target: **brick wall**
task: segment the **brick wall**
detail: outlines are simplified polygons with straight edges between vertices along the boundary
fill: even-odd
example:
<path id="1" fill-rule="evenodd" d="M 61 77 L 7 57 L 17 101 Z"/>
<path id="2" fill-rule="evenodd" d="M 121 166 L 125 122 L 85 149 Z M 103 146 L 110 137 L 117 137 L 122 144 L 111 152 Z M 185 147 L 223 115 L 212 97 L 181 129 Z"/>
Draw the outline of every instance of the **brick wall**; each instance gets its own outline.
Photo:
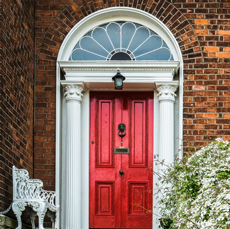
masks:
<path id="1" fill-rule="evenodd" d="M 35 176 L 43 180 L 47 189 L 54 189 L 55 169 L 55 100 L 56 60 L 60 46 L 66 35 L 77 22 L 89 14 L 100 9 L 115 6 L 127 6 L 141 9 L 155 16 L 168 26 L 178 42 L 181 49 L 184 61 L 184 152 L 197 149 L 219 136 L 229 140 L 230 132 L 229 128 L 230 126 L 230 69 L 230 4 L 229 0 L 170 0 L 172 1 L 146 0 L 123 0 L 96 0 L 81 1 L 67 0 L 37 0 L 36 11 L 36 53 L 37 57 L 36 76 L 36 88 L 35 95 L 36 99 L 35 140 Z"/>
<path id="2" fill-rule="evenodd" d="M 34 32 L 33 20 L 34 16 L 34 6 L 32 0 L 0 0 L 0 28 L 1 32 L 0 41 L 0 123 L 0 211 L 6 209 L 12 201 L 12 166 L 14 165 L 20 168 L 25 168 L 29 170 L 31 176 L 33 176 L 33 89 L 33 72 L 34 60 L 33 56 Z"/>
<path id="3" fill-rule="evenodd" d="M 184 139 L 189 141 L 185 144 L 187 150 L 192 149 L 197 149 L 218 137 L 222 137 L 226 140 L 230 140 L 230 118 L 230 91 L 229 93 L 230 85 L 230 19 L 230 1 L 226 0 L 220 1 L 204 1 L 190 4 L 191 9 L 182 9 L 191 24 L 198 38 L 202 52 L 202 58 L 200 62 L 195 62 L 188 60 L 185 61 L 184 106 Z M 184 4 L 177 3 L 180 8 L 184 8 Z"/>

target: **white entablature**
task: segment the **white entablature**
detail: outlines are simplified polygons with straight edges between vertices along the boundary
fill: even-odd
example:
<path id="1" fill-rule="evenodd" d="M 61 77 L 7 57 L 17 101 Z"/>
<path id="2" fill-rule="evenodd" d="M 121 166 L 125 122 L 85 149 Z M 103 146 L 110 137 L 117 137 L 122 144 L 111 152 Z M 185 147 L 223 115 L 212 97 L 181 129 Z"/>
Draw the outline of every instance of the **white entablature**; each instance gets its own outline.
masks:
<path id="1" fill-rule="evenodd" d="M 126 78 L 125 83 L 133 83 L 137 82 L 150 83 L 154 81 L 173 81 L 175 75 L 178 75 L 179 66 L 179 61 L 102 61 L 70 61 L 59 61 L 58 63 L 60 67 L 63 71 L 66 80 L 75 80 L 87 82 L 113 82 L 112 78 L 116 73 L 118 67 L 121 73 L 125 75 Z"/>

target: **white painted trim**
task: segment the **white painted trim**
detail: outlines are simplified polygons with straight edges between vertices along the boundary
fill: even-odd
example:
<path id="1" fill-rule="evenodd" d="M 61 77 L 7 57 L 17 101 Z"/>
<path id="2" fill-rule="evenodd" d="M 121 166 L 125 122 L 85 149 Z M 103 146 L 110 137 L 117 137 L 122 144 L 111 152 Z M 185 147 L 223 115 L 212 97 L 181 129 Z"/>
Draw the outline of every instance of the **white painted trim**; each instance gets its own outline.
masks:
<path id="1" fill-rule="evenodd" d="M 156 90 L 152 93 L 154 93 L 154 123 L 153 121 L 154 129 L 153 127 L 154 133 L 153 140 L 154 146 L 153 151 L 154 149 L 153 156 L 153 168 L 156 173 L 158 173 L 158 163 L 154 162 L 154 158 L 155 159 L 159 160 L 159 125 L 160 121 L 159 112 L 159 101 L 157 95 L 158 94 Z M 154 225 L 158 225 L 158 219 L 157 215 L 159 214 L 157 206 L 158 206 L 157 204 L 158 200 L 154 194 L 153 192 L 153 206 L 156 206 L 156 208 L 153 208 L 153 219 L 152 217 L 153 225 L 153 229 L 155 229 Z M 153 175 L 153 190 L 154 192 L 155 184 L 158 183 L 159 183 L 157 175 Z M 156 228 L 158 228 L 157 226 Z"/>
<path id="2" fill-rule="evenodd" d="M 58 63 L 56 63 L 56 136 L 55 134 L 56 139 L 55 146 L 56 146 L 55 165 L 55 190 L 57 194 L 56 201 L 56 205 L 59 206 L 60 206 L 61 200 L 60 201 L 61 192 L 60 188 L 61 180 L 61 172 L 60 168 L 61 168 L 60 162 L 61 156 L 61 149 L 62 145 L 60 140 L 61 138 L 61 114 L 60 116 L 61 108 L 61 89 L 60 78 L 61 70 L 58 65 Z M 61 210 L 59 207 L 59 211 L 57 213 L 57 218 L 56 222 L 55 229 L 59 229 L 60 227 L 60 216 Z"/>
<path id="3" fill-rule="evenodd" d="M 82 131 L 82 155 L 86 155 L 85 156 L 81 158 L 82 168 L 82 176 L 85 178 L 81 180 L 82 184 L 82 201 L 81 203 L 82 215 L 84 215 L 84 218 L 82 218 L 82 225 L 84 225 L 85 226 L 81 228 L 84 229 L 88 229 L 89 227 L 89 198 L 89 152 L 90 132 L 90 121 L 89 123 L 90 117 L 90 94 L 89 90 L 88 90 L 83 93 L 82 108 L 82 124 L 81 129 L 85 131 Z"/>
<path id="4" fill-rule="evenodd" d="M 113 21 L 129 21 L 144 25 L 157 33 L 165 41 L 172 53 L 175 61 L 180 63 L 179 78 L 179 141 L 180 149 L 182 149 L 183 118 L 183 61 L 180 49 L 178 44 L 172 33 L 169 30 L 162 22 L 152 15 L 141 10 L 127 7 L 112 7 L 94 12 L 83 19 L 72 28 L 65 38 L 60 48 L 57 60 L 56 83 L 56 181 L 57 205 L 61 205 L 61 188 L 62 180 L 61 167 L 63 150 L 62 143 L 65 139 L 65 133 L 62 132 L 63 125 L 62 124 L 63 117 L 62 113 L 66 113 L 60 110 L 65 107 L 62 96 L 62 90 L 60 86 L 61 74 L 60 65 L 65 63 L 67 68 L 68 68 L 77 63 L 71 62 L 66 63 L 73 48 L 80 38 L 94 27 Z M 87 158 L 84 158 L 82 162 L 84 169 L 83 173 L 86 177 L 82 181 L 82 207 L 85 217 L 82 221 L 82 229 L 88 229 L 88 216 L 87 214 L 88 210 L 87 205 L 89 200 L 88 198 L 87 183 L 89 166 L 87 163 Z M 83 97 L 82 105 L 84 108 L 82 111 L 83 122 L 86 128 L 81 135 L 85 137 L 82 143 L 86 148 L 84 154 L 88 156 L 87 152 L 89 141 L 89 125 L 86 124 L 86 121 L 89 117 L 89 92 L 86 92 L 86 98 Z M 134 84 L 126 81 L 129 86 L 127 90 L 137 90 L 137 85 L 141 86 L 140 90 L 154 90 L 156 81 L 156 78 L 151 82 L 144 82 L 140 76 L 138 83 Z M 158 126 L 156 113 L 158 100 L 156 96 L 154 96 L 154 155 L 158 153 L 158 146 L 155 137 Z M 100 88 L 92 78 L 88 82 L 87 87 L 91 90 L 113 90 L 111 82 L 104 82 L 101 79 L 101 83 L 110 83 L 108 88 L 108 84 Z M 93 70 L 93 67 L 97 68 L 98 64 L 104 65 L 106 63 L 98 62 L 93 66 L 91 66 L 91 73 L 96 74 L 97 70 Z M 75 78 L 74 76 L 67 79 L 75 82 L 81 79 L 85 82 L 86 78 Z M 169 77 L 163 81 L 165 82 L 170 80 L 172 84 L 172 78 Z M 60 222 L 58 220 L 56 228 L 61 228 Z M 148 65 L 148 61 L 142 61 L 142 65 Z M 81 67 L 88 64 L 81 63 Z M 182 157 L 182 150 L 180 151 L 180 157 Z M 105 69 L 105 66 L 101 66 L 101 69 Z M 76 68 L 74 71 L 80 72 Z M 157 82 L 160 83 L 159 77 Z M 113 69 L 117 67 L 113 65 Z M 135 71 L 139 71 L 137 67 Z"/>
<path id="5" fill-rule="evenodd" d="M 173 81 L 174 76 L 178 74 L 178 71 L 180 64 L 178 61 L 134 61 L 105 61 L 101 62 L 95 61 L 76 61 L 72 62 L 66 61 L 58 61 L 59 65 L 65 75 L 65 79 L 68 81 L 84 81 L 85 83 L 90 82 L 113 82 L 112 78 L 116 73 L 119 67 L 121 74 L 126 76 L 125 82 L 132 83 L 146 83 L 158 81 Z"/>
<path id="6" fill-rule="evenodd" d="M 122 61 L 117 61 L 113 60 L 115 61 L 58 61 L 59 66 L 62 68 L 67 68 L 81 69 L 79 70 L 85 69 L 83 70 L 91 69 L 95 69 L 95 70 L 99 69 L 105 70 L 103 69 L 108 69 L 113 68 L 111 69 L 121 68 L 119 69 L 125 68 L 123 69 L 130 68 L 134 68 L 135 70 L 140 68 L 155 69 L 161 69 L 161 68 L 165 69 L 169 69 L 173 68 L 178 71 L 179 65 L 179 61 L 126 61 L 128 60 Z"/>
<path id="7" fill-rule="evenodd" d="M 116 73 L 119 66 L 120 71 L 125 77 L 124 85 L 123 90 L 127 91 L 132 90 L 138 91 L 149 90 L 151 91 L 155 89 L 155 83 L 158 82 L 172 82 L 174 78 L 178 73 L 179 65 L 180 63 L 177 61 L 163 61 L 159 62 L 153 61 L 138 61 L 132 62 L 128 61 L 107 61 L 99 63 L 95 61 L 89 61 L 85 62 L 79 61 L 72 62 L 64 61 L 58 61 L 59 65 L 63 72 L 64 72 L 66 81 L 74 83 L 84 81 L 86 88 L 90 88 L 90 90 L 113 90 L 113 82 L 112 78 Z"/>

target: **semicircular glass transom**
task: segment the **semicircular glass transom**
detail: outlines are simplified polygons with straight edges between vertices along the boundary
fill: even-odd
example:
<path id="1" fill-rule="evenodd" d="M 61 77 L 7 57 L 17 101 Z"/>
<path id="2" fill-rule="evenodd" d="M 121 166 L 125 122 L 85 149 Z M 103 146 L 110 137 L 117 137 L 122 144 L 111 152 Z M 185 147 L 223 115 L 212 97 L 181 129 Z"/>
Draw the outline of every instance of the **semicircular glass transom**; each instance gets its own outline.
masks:
<path id="1" fill-rule="evenodd" d="M 76 45 L 72 51 L 69 60 L 72 61 L 77 61 L 81 60 L 90 61 L 130 60 L 136 61 L 137 60 L 148 60 L 165 61 L 169 61 L 174 60 L 169 48 L 163 39 L 157 34 L 148 28 L 144 26 L 135 23 L 129 22 L 110 22 L 112 23 L 105 24 L 95 28 L 83 36 Z"/>

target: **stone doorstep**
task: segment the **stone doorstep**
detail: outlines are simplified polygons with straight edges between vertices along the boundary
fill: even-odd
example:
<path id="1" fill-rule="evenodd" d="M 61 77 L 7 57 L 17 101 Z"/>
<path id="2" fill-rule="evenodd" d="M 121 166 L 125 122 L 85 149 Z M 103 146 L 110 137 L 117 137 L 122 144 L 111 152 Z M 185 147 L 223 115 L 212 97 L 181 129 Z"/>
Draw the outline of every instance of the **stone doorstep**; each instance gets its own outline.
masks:
<path id="1" fill-rule="evenodd" d="M 17 226 L 18 225 L 17 220 L 11 218 L 3 215 L 0 215 L 0 229 L 15 229 Z M 23 223 L 22 225 L 22 229 L 31 229 L 33 228 L 29 225 Z M 230 229 L 230 226 L 229 226 L 227 227 L 226 228 L 226 229 Z M 51 228 L 45 228 L 48 229 L 53 229 Z M 36 229 L 38 229 L 37 227 Z"/>
<path id="2" fill-rule="evenodd" d="M 17 220 L 11 218 L 3 215 L 0 215 L 0 229 L 15 229 L 18 225 Z M 22 225 L 22 229 L 32 229 L 32 227 L 33 226 L 29 225 L 23 223 Z M 45 228 L 48 229 L 53 229 L 51 228 Z M 36 229 L 38 229 L 37 227 Z"/>
<path id="3" fill-rule="evenodd" d="M 17 220 L 11 218 L 3 215 L 0 215 L 0 229 L 15 229 L 18 225 Z M 29 225 L 23 223 L 22 225 L 22 229 L 30 229 L 33 228 Z"/>

